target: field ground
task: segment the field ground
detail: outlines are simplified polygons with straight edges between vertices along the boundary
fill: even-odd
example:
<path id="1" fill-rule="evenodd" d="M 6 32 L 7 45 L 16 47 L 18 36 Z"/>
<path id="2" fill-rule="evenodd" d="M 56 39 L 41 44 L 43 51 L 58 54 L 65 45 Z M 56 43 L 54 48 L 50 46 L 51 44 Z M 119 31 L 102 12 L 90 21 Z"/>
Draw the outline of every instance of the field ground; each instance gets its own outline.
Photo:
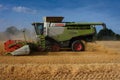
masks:
<path id="1" fill-rule="evenodd" d="M 0 80 L 6 80 L 4 79 L 11 80 L 15 80 L 13 79 L 20 80 L 82 80 L 80 79 L 85 80 L 119 80 L 120 78 L 120 41 L 98 41 L 95 43 L 87 43 L 86 46 L 86 51 L 84 52 L 77 52 L 65 51 L 57 52 L 39 53 L 32 53 L 31 55 L 27 56 L 16 56 L 4 55 L 0 56 Z M 3 50 L 3 48 L 1 49 Z M 5 51 L 1 51 L 3 52 Z"/>

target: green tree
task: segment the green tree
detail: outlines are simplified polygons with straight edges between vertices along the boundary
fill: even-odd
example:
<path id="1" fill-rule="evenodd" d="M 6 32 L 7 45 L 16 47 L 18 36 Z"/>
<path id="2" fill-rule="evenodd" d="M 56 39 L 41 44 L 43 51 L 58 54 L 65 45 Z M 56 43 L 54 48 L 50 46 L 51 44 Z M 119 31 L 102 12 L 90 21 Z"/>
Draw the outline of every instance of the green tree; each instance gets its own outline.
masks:
<path id="1" fill-rule="evenodd" d="M 107 40 L 111 39 L 109 40 L 114 39 L 116 38 L 116 34 L 110 29 L 102 29 L 102 31 L 101 29 L 97 35 L 97 39 L 100 40 L 106 40 L 107 38 Z"/>
<path id="2" fill-rule="evenodd" d="M 12 27 L 8 27 L 5 32 L 9 34 L 15 35 L 19 33 L 21 31 L 14 26 L 10 26 Z"/>
<path id="3" fill-rule="evenodd" d="M 116 34 L 117 41 L 118 40 L 120 40 L 120 35 L 118 34 Z"/>

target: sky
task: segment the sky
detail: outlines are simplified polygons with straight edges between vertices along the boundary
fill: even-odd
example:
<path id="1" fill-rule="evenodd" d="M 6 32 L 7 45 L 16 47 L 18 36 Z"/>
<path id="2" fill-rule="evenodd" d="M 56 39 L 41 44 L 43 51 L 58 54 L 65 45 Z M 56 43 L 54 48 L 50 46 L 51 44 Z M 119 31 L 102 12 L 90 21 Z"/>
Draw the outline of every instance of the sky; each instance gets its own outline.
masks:
<path id="1" fill-rule="evenodd" d="M 108 28 L 113 30 L 115 33 L 120 34 L 120 0 L 0 0 L 0 31 L 5 31 L 7 27 L 14 26 L 15 26 L 20 29 L 25 28 L 32 28 L 32 25 L 30 25 L 34 22 L 43 22 L 42 17 L 47 16 L 62 16 L 66 17 L 64 19 L 65 22 L 71 22 L 69 21 L 76 22 L 102 22 L 106 23 L 106 24 Z"/>

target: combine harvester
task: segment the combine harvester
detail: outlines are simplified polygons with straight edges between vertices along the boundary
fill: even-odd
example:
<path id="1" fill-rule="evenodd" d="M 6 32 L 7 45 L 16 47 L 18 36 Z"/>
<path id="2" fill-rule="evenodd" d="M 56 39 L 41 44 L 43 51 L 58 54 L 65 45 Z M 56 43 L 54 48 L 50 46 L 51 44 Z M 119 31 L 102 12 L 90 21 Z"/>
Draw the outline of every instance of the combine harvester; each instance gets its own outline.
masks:
<path id="1" fill-rule="evenodd" d="M 33 25 L 36 32 L 37 38 L 37 43 L 30 43 L 22 41 L 13 40 L 9 40 L 4 43 L 5 45 L 5 50 L 13 55 L 23 55 L 28 54 L 31 52 L 29 51 L 33 49 L 33 46 L 35 46 L 36 50 L 41 52 L 42 51 L 51 51 L 53 52 L 60 51 L 61 48 L 69 48 L 73 51 L 84 51 L 85 49 L 85 47 L 83 41 L 86 42 L 91 42 L 95 41 L 96 30 L 95 26 L 103 26 L 104 29 L 106 29 L 106 24 L 101 22 L 95 23 L 84 23 L 68 22 L 62 22 L 62 21 L 64 17 L 44 17 L 44 22 L 42 23 L 36 22 L 31 25 Z"/>

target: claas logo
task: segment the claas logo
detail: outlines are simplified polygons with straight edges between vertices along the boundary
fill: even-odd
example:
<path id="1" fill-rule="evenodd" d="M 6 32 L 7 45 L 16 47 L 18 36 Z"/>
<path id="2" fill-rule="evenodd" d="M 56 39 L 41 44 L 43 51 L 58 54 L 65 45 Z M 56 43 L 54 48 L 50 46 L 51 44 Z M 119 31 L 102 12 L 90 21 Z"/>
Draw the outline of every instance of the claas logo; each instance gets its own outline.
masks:
<path id="1" fill-rule="evenodd" d="M 65 23 L 56 23 L 55 26 L 59 26 L 60 27 L 65 26 Z"/>

